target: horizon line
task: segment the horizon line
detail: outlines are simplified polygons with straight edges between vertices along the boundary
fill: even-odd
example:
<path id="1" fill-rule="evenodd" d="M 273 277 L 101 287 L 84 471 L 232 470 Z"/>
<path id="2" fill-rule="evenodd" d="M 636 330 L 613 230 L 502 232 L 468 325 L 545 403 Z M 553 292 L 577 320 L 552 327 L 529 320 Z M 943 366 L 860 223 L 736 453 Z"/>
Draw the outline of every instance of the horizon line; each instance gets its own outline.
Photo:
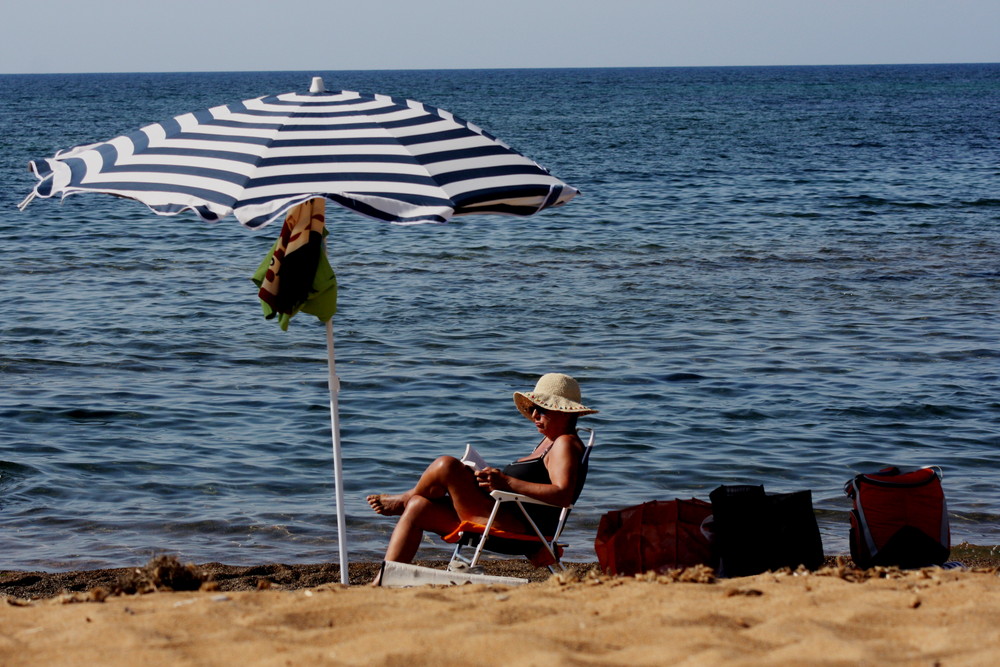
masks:
<path id="1" fill-rule="evenodd" d="M 935 62 L 838 63 L 805 64 L 693 65 L 620 65 L 598 66 L 537 66 L 489 67 L 412 67 L 390 68 L 334 69 L 262 69 L 229 70 L 223 69 L 165 70 L 75 71 L 49 72 L 0 72 L 0 76 L 37 76 L 134 74 L 138 75 L 157 74 L 288 73 L 373 72 L 466 71 L 553 70 L 614 70 L 637 69 L 744 69 L 782 68 L 879 67 L 912 66 L 975 65 L 998 65 L 1000 62 L 986 61 L 941 61 Z"/>

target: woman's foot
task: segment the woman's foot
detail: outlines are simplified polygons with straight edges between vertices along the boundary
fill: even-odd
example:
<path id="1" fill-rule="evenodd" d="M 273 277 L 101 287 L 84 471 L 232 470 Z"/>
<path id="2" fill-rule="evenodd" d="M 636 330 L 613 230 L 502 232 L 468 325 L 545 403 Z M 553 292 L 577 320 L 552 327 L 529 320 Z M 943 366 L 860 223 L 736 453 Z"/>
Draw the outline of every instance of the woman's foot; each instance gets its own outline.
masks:
<path id="1" fill-rule="evenodd" d="M 402 495 L 378 494 L 367 495 L 367 502 L 376 513 L 385 516 L 401 516 L 405 508 L 405 500 Z"/>

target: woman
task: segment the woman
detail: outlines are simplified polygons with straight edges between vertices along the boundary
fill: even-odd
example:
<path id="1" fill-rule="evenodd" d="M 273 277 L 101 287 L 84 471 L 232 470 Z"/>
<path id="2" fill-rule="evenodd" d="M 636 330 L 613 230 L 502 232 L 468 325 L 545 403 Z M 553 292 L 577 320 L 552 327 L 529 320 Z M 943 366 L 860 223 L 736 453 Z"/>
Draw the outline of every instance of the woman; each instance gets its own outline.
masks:
<path id="1" fill-rule="evenodd" d="M 425 530 L 444 536 L 454 532 L 462 521 L 486 524 L 494 504 L 490 491 L 501 490 L 524 494 L 553 505 L 566 506 L 575 501 L 582 478 L 580 467 L 584 446 L 576 434 L 576 423 L 579 416 L 598 412 L 581 404 L 580 386 L 571 376 L 551 372 L 541 377 L 532 392 L 514 392 L 514 402 L 521 414 L 532 420 L 543 438 L 529 455 L 510 464 L 503 469 L 487 468 L 476 472 L 453 456 L 442 456 L 430 464 L 412 489 L 397 495 L 381 494 L 369 495 L 366 500 L 375 512 L 382 515 L 400 517 L 390 539 L 384 560 L 407 563 L 412 562 Z M 500 530 L 521 533 L 531 532 L 517 508 L 503 507 L 493 525 Z M 539 515 L 535 522 L 550 523 L 550 517 Z"/>

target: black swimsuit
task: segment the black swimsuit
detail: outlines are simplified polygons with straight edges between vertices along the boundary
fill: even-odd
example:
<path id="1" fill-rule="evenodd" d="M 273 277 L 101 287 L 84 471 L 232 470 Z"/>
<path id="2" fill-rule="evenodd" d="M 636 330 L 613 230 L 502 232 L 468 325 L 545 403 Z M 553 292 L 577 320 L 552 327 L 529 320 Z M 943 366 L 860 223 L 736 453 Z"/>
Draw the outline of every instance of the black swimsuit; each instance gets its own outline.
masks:
<path id="1" fill-rule="evenodd" d="M 554 443 L 550 443 L 549 447 L 544 450 L 538 457 L 522 461 L 515 461 L 509 464 L 502 470 L 503 474 L 527 482 L 543 484 L 552 484 L 551 479 L 544 463 L 544 459 Z M 544 535 L 551 536 L 557 526 L 561 510 L 562 509 L 538 505 L 531 503 L 525 503 L 524 506 L 526 511 Z"/>
<path id="2" fill-rule="evenodd" d="M 550 445 L 537 457 L 531 459 L 514 461 L 506 466 L 503 470 L 503 474 L 513 477 L 520 480 L 534 483 L 551 484 L 551 480 L 547 468 L 544 463 L 544 459 L 554 443 L 550 443 Z"/>

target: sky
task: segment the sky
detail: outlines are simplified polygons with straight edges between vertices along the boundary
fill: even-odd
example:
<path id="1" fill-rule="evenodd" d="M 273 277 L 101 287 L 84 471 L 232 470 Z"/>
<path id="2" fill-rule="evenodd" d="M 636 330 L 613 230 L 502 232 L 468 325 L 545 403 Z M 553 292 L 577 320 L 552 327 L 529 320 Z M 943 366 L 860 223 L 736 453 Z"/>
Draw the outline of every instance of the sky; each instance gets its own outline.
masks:
<path id="1" fill-rule="evenodd" d="M 491 0 L 72 0 L 8 2 L 0 13 L 0 73 L 141 72 L 178 71 L 296 71 L 488 68 L 677 66 L 729 66 L 1000 62 L 1000 0 Z"/>

